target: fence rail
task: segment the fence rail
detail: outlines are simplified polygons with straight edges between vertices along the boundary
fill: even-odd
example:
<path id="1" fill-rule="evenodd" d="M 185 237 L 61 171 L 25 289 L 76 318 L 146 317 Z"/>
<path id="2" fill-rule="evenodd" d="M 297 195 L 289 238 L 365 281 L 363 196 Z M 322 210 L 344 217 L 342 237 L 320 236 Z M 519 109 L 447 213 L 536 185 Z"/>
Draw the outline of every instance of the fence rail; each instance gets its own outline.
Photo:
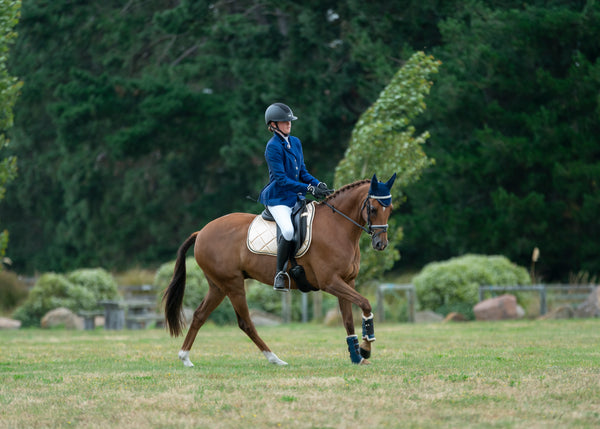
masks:
<path id="1" fill-rule="evenodd" d="M 485 292 L 491 292 L 493 296 L 498 292 L 510 292 L 533 291 L 538 292 L 540 297 L 540 315 L 543 315 L 547 313 L 547 296 L 549 291 L 555 291 L 562 292 L 557 297 L 558 300 L 569 301 L 577 300 L 582 301 L 586 299 L 587 295 L 570 293 L 565 293 L 563 292 L 586 291 L 590 294 L 597 285 L 575 285 L 553 284 L 548 285 L 542 284 L 538 284 L 536 285 L 524 285 L 502 286 L 492 286 L 488 285 L 479 287 L 479 301 L 483 301 L 484 299 Z"/>
<path id="2" fill-rule="evenodd" d="M 384 295 L 390 292 L 394 293 L 402 292 L 406 295 L 408 303 L 408 321 L 412 323 L 415 321 L 415 311 L 416 291 L 414 285 L 410 284 L 397 284 L 385 283 L 377 286 L 377 316 L 379 322 L 385 322 Z"/>

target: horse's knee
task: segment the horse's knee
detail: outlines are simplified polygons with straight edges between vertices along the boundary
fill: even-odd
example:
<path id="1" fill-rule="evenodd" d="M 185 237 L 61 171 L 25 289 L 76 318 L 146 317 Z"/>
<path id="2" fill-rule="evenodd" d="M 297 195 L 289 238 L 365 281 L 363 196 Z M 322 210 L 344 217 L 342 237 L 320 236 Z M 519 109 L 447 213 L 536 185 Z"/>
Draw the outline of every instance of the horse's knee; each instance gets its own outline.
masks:
<path id="1" fill-rule="evenodd" d="M 372 314 L 372 308 L 370 302 L 365 298 L 363 303 L 360 307 L 363 312 L 364 317 L 370 317 L 368 316 Z"/>

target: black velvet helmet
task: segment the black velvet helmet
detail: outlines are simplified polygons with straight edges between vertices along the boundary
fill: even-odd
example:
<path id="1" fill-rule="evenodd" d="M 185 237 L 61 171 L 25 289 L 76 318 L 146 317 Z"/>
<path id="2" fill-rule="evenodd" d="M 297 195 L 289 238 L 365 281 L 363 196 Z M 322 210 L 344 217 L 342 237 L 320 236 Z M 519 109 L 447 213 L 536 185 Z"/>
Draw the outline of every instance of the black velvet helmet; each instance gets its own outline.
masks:
<path id="1" fill-rule="evenodd" d="M 267 125 L 271 122 L 278 122 L 293 121 L 298 119 L 293 113 L 290 107 L 282 103 L 276 103 L 269 105 L 265 112 L 265 122 Z"/>

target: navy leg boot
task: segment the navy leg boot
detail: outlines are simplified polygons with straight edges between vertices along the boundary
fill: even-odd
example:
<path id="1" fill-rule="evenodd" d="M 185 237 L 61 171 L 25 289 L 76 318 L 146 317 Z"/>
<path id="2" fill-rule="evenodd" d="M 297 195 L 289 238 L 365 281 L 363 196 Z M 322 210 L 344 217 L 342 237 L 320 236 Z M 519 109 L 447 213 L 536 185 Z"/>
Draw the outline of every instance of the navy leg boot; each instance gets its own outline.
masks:
<path id="1" fill-rule="evenodd" d="M 348 352 L 349 350 L 351 360 L 353 364 L 358 364 L 362 363 L 363 359 L 359 351 L 359 344 L 357 335 L 351 335 L 346 338 L 348 346 Z"/>

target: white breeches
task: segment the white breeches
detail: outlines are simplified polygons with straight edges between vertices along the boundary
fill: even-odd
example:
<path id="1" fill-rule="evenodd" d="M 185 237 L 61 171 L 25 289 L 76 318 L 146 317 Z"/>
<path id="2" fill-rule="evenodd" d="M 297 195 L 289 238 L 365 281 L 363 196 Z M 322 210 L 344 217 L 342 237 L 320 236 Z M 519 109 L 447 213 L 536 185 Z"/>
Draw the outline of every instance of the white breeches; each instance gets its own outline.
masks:
<path id="1" fill-rule="evenodd" d="M 280 229 L 285 240 L 289 241 L 293 239 L 294 231 L 293 225 L 291 220 L 291 216 L 292 208 L 284 205 L 279 205 L 275 206 L 268 206 L 268 208 Z"/>

